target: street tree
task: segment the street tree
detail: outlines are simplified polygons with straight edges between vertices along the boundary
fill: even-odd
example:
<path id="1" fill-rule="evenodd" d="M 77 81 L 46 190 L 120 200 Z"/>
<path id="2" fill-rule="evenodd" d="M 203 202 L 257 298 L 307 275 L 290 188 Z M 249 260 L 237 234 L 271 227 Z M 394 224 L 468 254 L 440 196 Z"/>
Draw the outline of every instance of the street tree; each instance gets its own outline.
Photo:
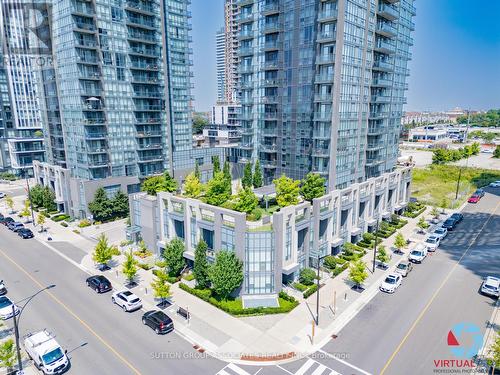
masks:
<path id="1" fill-rule="evenodd" d="M 302 180 L 302 185 L 300 191 L 301 194 L 305 200 L 312 202 L 313 199 L 323 196 L 325 193 L 325 179 L 318 174 L 310 172 L 306 176 L 304 180 Z"/>
<path id="2" fill-rule="evenodd" d="M 204 289 L 209 286 L 209 277 L 208 272 L 209 266 L 207 260 L 207 255 L 208 245 L 202 238 L 198 243 L 195 249 L 195 257 L 193 271 L 196 281 L 197 287 Z"/>
<path id="3" fill-rule="evenodd" d="M 208 182 L 207 189 L 205 196 L 206 202 L 211 205 L 220 206 L 224 203 L 230 199 L 230 193 L 227 188 L 227 182 L 224 176 L 223 172 L 217 172 L 212 179 Z"/>
<path id="4" fill-rule="evenodd" d="M 496 338 L 489 350 L 487 359 L 489 363 L 493 368 L 493 370 L 492 374 L 495 374 L 495 370 L 499 368 L 500 368 L 500 332 L 499 330 L 496 334 Z"/>
<path id="5" fill-rule="evenodd" d="M 351 263 L 349 267 L 349 279 L 354 283 L 356 288 L 359 288 L 364 282 L 368 276 L 365 263 L 360 259 Z"/>
<path id="6" fill-rule="evenodd" d="M 7 205 L 10 210 L 11 213 L 13 213 L 14 202 L 12 197 L 9 195 L 8 194 L 5 198 L 6 205 Z"/>
<path id="7" fill-rule="evenodd" d="M 164 304 L 166 299 L 170 296 L 170 286 L 168 282 L 168 276 L 165 271 L 161 270 L 157 270 L 155 273 L 154 278 L 150 285 L 153 289 L 154 297 L 158 298 L 161 300 L 160 304 Z"/>
<path id="8" fill-rule="evenodd" d="M 128 285 L 133 284 L 135 276 L 136 276 L 137 272 L 137 263 L 133 256 L 132 251 L 130 251 L 125 254 L 125 259 L 122 265 L 122 272 L 126 278 Z"/>
<path id="9" fill-rule="evenodd" d="M 27 221 L 29 221 L 28 217 L 31 215 L 30 207 L 30 203 L 28 199 L 27 198 L 24 202 L 24 206 L 20 213 L 19 214 L 20 217 L 26 218 Z"/>
<path id="10" fill-rule="evenodd" d="M 44 215 L 42 214 L 38 214 L 37 219 L 37 225 L 39 225 L 41 226 L 41 230 L 39 231 L 43 232 L 44 230 L 43 226 L 45 223 L 46 219 Z"/>
<path id="11" fill-rule="evenodd" d="M 203 185 L 195 174 L 196 173 L 190 173 L 186 178 L 184 185 L 184 193 L 187 197 L 196 198 L 200 197 L 203 192 Z"/>
<path id="12" fill-rule="evenodd" d="M 438 219 L 440 217 L 440 213 L 438 208 L 435 206 L 433 206 L 431 212 L 430 212 L 432 216 L 436 219 Z"/>
<path id="13" fill-rule="evenodd" d="M 162 255 L 166 263 L 168 268 L 168 272 L 170 276 L 175 277 L 179 276 L 181 272 L 185 266 L 185 260 L 183 255 L 185 248 L 184 242 L 179 238 L 174 238 L 165 248 Z"/>
<path id="14" fill-rule="evenodd" d="M 400 232 L 399 231 L 396 235 L 394 243 L 394 247 L 396 248 L 399 253 L 401 253 L 403 248 L 404 249 L 407 245 L 407 243 L 402 233 Z"/>
<path id="15" fill-rule="evenodd" d="M 101 234 L 98 239 L 98 242 L 94 250 L 92 257 L 93 261 L 98 264 L 104 266 L 112 259 L 112 255 L 110 246 L 109 246 L 107 237 L 103 234 Z"/>
<path id="16" fill-rule="evenodd" d="M 249 214 L 257 207 L 258 203 L 258 198 L 250 188 L 244 188 L 238 192 L 237 201 L 233 207 L 236 211 L 243 212 Z"/>
<path id="17" fill-rule="evenodd" d="M 444 214 L 449 205 L 448 201 L 444 196 L 441 200 L 440 205 L 441 210 L 442 208 L 442 213 Z"/>
<path id="18" fill-rule="evenodd" d="M 11 373 L 12 370 L 16 362 L 16 347 L 13 339 L 9 338 L 0 344 L 0 368 L 7 368 L 7 373 Z"/>
<path id="19" fill-rule="evenodd" d="M 301 284 L 308 286 L 312 285 L 317 276 L 314 270 L 310 268 L 304 268 L 300 271 L 299 276 L 299 280 Z"/>
<path id="20" fill-rule="evenodd" d="M 276 196 L 276 200 L 279 206 L 282 207 L 298 204 L 299 202 L 299 186 L 300 182 L 292 179 L 283 174 L 280 178 L 274 180 L 273 183 L 275 184 Z"/>
<path id="21" fill-rule="evenodd" d="M 244 168 L 244 172 L 242 180 L 242 184 L 243 188 L 251 188 L 253 183 L 252 168 L 252 167 L 251 163 L 247 163 Z"/>
<path id="22" fill-rule="evenodd" d="M 93 216 L 94 220 L 103 222 L 109 220 L 113 215 L 113 208 L 111 200 L 109 199 L 105 190 L 101 186 L 96 190 L 93 201 L 88 204 L 88 207 Z"/>
<path id="23" fill-rule="evenodd" d="M 216 173 L 220 172 L 220 161 L 219 156 L 216 155 L 212 157 L 213 171 L 213 172 L 214 177 Z"/>
<path id="24" fill-rule="evenodd" d="M 429 224 L 425 221 L 424 217 L 420 217 L 419 221 L 417 223 L 418 228 L 419 228 L 421 233 L 425 232 L 425 228 L 426 230 L 429 226 Z"/>
<path id="25" fill-rule="evenodd" d="M 233 251 L 221 250 L 216 255 L 215 263 L 209 268 L 209 276 L 214 292 L 223 299 L 226 300 L 234 290 L 240 286 L 243 281 L 243 262 L 237 257 Z"/>
<path id="26" fill-rule="evenodd" d="M 259 159 L 257 159 L 254 167 L 253 180 L 253 184 L 254 188 L 257 188 L 262 187 L 263 183 L 263 177 Z"/>
<path id="27" fill-rule="evenodd" d="M 377 259 L 380 263 L 383 268 L 387 267 L 387 263 L 390 261 L 390 257 L 388 253 L 383 245 L 380 245 L 377 250 L 377 255 L 376 257 Z"/>

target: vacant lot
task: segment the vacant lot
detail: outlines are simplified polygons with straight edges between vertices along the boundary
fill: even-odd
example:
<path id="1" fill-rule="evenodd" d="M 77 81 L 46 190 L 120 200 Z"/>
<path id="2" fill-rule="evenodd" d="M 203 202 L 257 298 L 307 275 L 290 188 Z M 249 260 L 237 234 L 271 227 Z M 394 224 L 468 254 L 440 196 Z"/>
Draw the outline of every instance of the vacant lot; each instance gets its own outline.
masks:
<path id="1" fill-rule="evenodd" d="M 455 200 L 455 196 L 460 167 L 449 165 L 432 165 L 425 168 L 415 168 L 413 171 L 413 177 L 412 196 L 416 197 L 420 200 L 431 205 L 441 206 L 444 200 L 447 206 L 455 208 L 461 205 L 476 188 L 484 186 L 495 180 L 500 180 L 500 170 L 495 170 L 472 168 L 462 168 L 461 180 L 459 188 L 459 193 L 458 200 Z"/>

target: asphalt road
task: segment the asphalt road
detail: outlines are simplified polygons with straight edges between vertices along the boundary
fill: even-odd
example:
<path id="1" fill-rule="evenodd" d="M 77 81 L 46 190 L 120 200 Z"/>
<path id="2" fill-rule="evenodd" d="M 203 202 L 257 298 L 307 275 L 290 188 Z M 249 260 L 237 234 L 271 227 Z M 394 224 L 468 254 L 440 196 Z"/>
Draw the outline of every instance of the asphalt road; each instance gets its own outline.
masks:
<path id="1" fill-rule="evenodd" d="M 141 322 L 141 311 L 126 314 L 110 302 L 111 293 L 97 295 L 84 284 L 88 275 L 35 240 L 23 240 L 0 224 L 0 278 L 4 280 L 9 290 L 8 296 L 15 301 L 19 301 L 33 294 L 44 287 L 55 283 L 55 287 L 39 295 L 28 304 L 20 320 L 20 332 L 21 336 L 31 331 L 46 328 L 56 335 L 58 341 L 69 353 L 72 365 L 70 373 L 79 375 L 100 374 L 182 374 L 186 375 L 216 373 L 227 364 L 210 358 L 199 358 L 204 356 L 194 350 L 190 344 L 175 333 L 158 336 L 148 327 L 143 326 Z M 13 324 L 10 319 L 6 325 Z"/>

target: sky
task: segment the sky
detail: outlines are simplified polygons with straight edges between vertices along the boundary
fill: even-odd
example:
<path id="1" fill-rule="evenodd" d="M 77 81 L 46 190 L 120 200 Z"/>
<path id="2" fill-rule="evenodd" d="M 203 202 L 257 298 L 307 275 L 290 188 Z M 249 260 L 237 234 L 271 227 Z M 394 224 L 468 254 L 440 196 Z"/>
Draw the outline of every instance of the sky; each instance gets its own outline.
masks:
<path id="1" fill-rule="evenodd" d="M 476 0 L 472 3 L 468 0 L 416 0 L 417 15 L 414 20 L 416 25 L 412 50 L 413 58 L 409 65 L 410 70 L 408 100 L 405 110 L 412 111 L 428 110 L 432 111 L 447 110 L 458 106 L 467 109 L 483 110 L 500 107 L 500 1 L 496 0 Z M 194 93 L 196 110 L 207 111 L 215 103 L 216 95 L 215 32 L 224 25 L 223 0 L 192 0 L 193 27 Z"/>

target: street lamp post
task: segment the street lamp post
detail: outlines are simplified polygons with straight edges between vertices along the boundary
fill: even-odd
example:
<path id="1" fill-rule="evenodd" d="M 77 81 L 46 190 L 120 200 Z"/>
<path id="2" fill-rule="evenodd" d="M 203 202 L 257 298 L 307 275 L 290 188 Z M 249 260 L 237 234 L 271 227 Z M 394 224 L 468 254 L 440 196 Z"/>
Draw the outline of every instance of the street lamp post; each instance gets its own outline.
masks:
<path id="1" fill-rule="evenodd" d="M 375 233 L 375 238 L 374 251 L 373 262 L 372 273 L 376 272 L 375 271 L 376 262 L 377 246 L 378 239 L 379 221 L 379 217 L 377 216 L 376 228 Z"/>
<path id="2" fill-rule="evenodd" d="M 22 364 L 20 349 L 19 336 L 19 322 L 23 311 L 30 301 L 39 294 L 46 290 L 53 288 L 56 285 L 52 284 L 40 290 L 31 296 L 25 299 L 26 303 L 19 309 L 19 313 L 16 317 L 15 310 L 15 306 L 13 303 L 12 307 L 13 317 L 14 329 L 16 345 L 16 349 L 18 365 L 18 373 L 22 374 L 23 369 Z"/>
<path id="3" fill-rule="evenodd" d="M 459 189 L 461 178 L 462 171 L 463 167 L 460 167 L 459 172 L 459 174 L 457 182 L 455 200 L 457 200 L 458 199 Z M 464 137 L 464 142 L 466 142 L 468 135 L 469 131 L 470 119 L 470 112 L 471 111 L 467 110 L 467 124 L 466 131 Z M 467 152 L 466 159 L 466 163 L 465 167 L 469 166 L 468 165 L 469 155 Z"/>
<path id="4" fill-rule="evenodd" d="M 28 199 L 30 203 L 31 214 L 33 226 L 36 226 L 34 215 L 33 205 L 30 192 L 30 188 L 28 176 L 26 169 L 22 169 L 24 177 L 25 177 L 27 187 Z"/>
<path id="5" fill-rule="evenodd" d="M 317 304 L 316 309 L 316 324 L 318 327 L 319 323 L 319 306 L 320 298 L 319 294 L 320 284 L 320 273 L 319 275 L 320 269 L 320 261 L 328 255 L 321 256 L 318 252 L 317 263 L 317 283 L 316 300 Z"/>

